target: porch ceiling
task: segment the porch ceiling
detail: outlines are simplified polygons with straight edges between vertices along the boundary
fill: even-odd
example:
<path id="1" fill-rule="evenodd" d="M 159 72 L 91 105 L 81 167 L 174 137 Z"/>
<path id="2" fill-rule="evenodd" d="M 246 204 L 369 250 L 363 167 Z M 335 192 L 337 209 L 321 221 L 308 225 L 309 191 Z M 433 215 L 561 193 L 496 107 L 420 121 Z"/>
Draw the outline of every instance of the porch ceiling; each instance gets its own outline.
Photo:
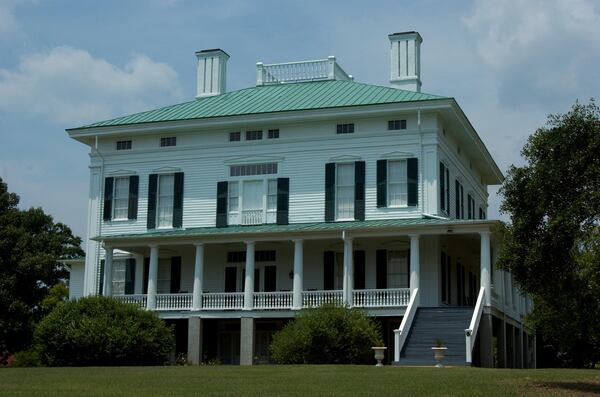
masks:
<path id="1" fill-rule="evenodd" d="M 489 220 L 462 220 L 425 217 L 419 218 L 338 222 L 298 223 L 286 225 L 268 224 L 243 226 L 239 225 L 220 228 L 214 227 L 205 227 L 181 229 L 153 230 L 145 232 L 92 237 L 92 240 L 110 242 L 124 242 L 142 239 L 157 240 L 192 240 L 200 238 L 213 240 L 234 238 L 239 240 L 264 237 L 288 237 L 292 236 L 298 238 L 313 236 L 323 238 L 333 235 L 338 235 L 344 232 L 351 232 L 353 237 L 375 235 L 379 232 L 384 233 L 396 232 L 401 233 L 443 234 L 460 233 L 476 233 L 480 231 L 492 231 L 499 221 Z"/>

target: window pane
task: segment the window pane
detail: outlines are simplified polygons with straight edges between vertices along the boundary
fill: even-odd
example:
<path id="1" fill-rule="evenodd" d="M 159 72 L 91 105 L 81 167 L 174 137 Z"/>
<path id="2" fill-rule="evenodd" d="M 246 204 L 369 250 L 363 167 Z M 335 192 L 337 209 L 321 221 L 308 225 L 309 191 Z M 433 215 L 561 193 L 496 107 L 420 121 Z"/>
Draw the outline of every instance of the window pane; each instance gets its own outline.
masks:
<path id="1" fill-rule="evenodd" d="M 336 194 L 337 219 L 354 219 L 354 163 L 337 165 L 336 179 L 337 179 Z"/>
<path id="2" fill-rule="evenodd" d="M 121 177 L 119 178 L 115 178 L 115 182 L 113 204 L 114 207 L 113 212 L 113 219 L 127 219 L 128 215 L 128 207 L 129 185 L 129 177 Z"/>
<path id="3" fill-rule="evenodd" d="M 157 293 L 170 293 L 171 266 L 169 262 L 159 262 L 158 266 L 157 277 Z"/>
<path id="4" fill-rule="evenodd" d="M 172 226 L 173 208 L 174 182 L 174 175 L 159 175 L 158 200 L 158 222 L 158 226 L 161 227 Z"/>
<path id="5" fill-rule="evenodd" d="M 406 160 L 388 161 L 388 204 L 390 207 L 405 206 L 407 205 L 407 175 Z"/>
<path id="6" fill-rule="evenodd" d="M 277 180 L 268 180 L 268 187 L 267 206 L 267 210 L 276 210 L 277 208 Z"/>
<path id="7" fill-rule="evenodd" d="M 236 212 L 238 211 L 239 203 L 239 187 L 238 182 L 229 182 L 228 186 L 229 188 L 228 198 L 229 202 L 229 211 L 232 212 Z"/>
<path id="8" fill-rule="evenodd" d="M 115 295 L 123 295 L 125 292 L 125 261 L 119 260 L 113 262 L 113 281 L 112 279 L 113 293 Z"/>

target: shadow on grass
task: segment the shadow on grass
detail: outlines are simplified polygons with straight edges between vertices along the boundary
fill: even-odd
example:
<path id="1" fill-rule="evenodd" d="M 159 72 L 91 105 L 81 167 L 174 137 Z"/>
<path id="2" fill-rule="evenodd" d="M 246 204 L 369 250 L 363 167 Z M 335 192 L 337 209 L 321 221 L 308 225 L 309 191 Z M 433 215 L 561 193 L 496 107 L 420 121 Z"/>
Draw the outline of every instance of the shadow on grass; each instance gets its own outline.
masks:
<path id="1" fill-rule="evenodd" d="M 573 393 L 576 395 L 580 393 L 586 395 L 600 395 L 600 382 L 592 381 L 570 381 L 572 382 L 564 381 L 556 381 L 554 382 L 533 382 L 533 386 L 536 388 L 543 389 L 550 391 L 563 391 Z"/>

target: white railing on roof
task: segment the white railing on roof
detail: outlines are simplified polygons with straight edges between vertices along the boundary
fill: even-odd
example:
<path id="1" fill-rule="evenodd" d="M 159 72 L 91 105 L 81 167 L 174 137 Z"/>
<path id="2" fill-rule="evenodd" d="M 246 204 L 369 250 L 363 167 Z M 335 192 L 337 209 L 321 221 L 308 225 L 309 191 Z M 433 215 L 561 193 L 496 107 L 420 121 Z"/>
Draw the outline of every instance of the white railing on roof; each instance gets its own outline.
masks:
<path id="1" fill-rule="evenodd" d="M 335 57 L 330 56 L 328 59 L 272 64 L 264 64 L 261 62 L 257 62 L 257 86 L 287 83 L 328 80 L 352 80 L 352 76 L 348 75 L 336 62 Z"/>
<path id="2" fill-rule="evenodd" d="M 394 289 L 381 289 L 359 290 L 353 290 L 353 306 L 366 308 L 377 307 L 399 307 L 408 305 L 410 297 L 410 288 L 396 288 Z"/>
<path id="3" fill-rule="evenodd" d="M 478 330 L 481 318 L 483 311 L 485 296 L 485 288 L 481 286 L 479 293 L 476 305 L 475 306 L 472 318 L 468 329 L 465 330 L 466 354 L 466 362 L 470 364 L 472 361 L 472 354 L 477 335 Z"/>
<path id="4" fill-rule="evenodd" d="M 244 225 L 256 225 L 264 223 L 263 212 L 263 210 L 242 210 L 242 219 L 241 224 Z"/>

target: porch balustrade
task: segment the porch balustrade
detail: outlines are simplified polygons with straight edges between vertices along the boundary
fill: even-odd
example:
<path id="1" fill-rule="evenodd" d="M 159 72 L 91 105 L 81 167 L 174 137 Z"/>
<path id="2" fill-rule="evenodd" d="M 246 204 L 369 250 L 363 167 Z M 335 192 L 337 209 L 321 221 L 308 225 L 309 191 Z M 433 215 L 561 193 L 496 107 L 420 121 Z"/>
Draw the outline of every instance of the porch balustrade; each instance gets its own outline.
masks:
<path id="1" fill-rule="evenodd" d="M 263 214 L 263 210 L 244 210 L 242 211 L 242 215 L 241 224 L 244 225 L 256 225 L 264 223 Z"/>
<path id="2" fill-rule="evenodd" d="M 323 290 L 319 291 L 302 291 L 302 303 L 303 307 L 317 307 L 326 304 L 343 304 L 343 290 Z"/>
<path id="3" fill-rule="evenodd" d="M 405 288 L 385 289 L 357 290 L 353 291 L 353 306 L 364 308 L 407 307 L 410 297 L 410 289 Z M 242 310 L 244 306 L 244 292 L 238 292 L 230 293 L 222 292 L 216 293 L 202 293 L 202 310 Z M 282 310 L 293 309 L 293 291 L 281 291 L 279 292 L 253 292 L 253 309 L 260 310 L 278 309 Z M 322 290 L 318 291 L 302 291 L 302 308 L 312 308 L 327 304 L 343 304 L 343 290 Z M 192 310 L 193 293 L 175 293 L 173 294 L 156 294 L 156 310 L 162 311 L 179 310 Z M 117 295 L 114 298 L 126 303 L 134 304 L 145 309 L 147 305 L 147 295 L 143 294 Z"/>
<path id="4" fill-rule="evenodd" d="M 293 293 L 291 292 L 255 292 L 253 298 L 253 305 L 254 309 L 289 309 L 292 307 Z"/>
<path id="5" fill-rule="evenodd" d="M 242 310 L 244 303 L 244 292 L 236 292 L 234 293 L 204 293 L 202 296 L 202 302 L 203 300 L 202 308 L 205 310 Z"/>
<path id="6" fill-rule="evenodd" d="M 113 298 L 125 303 L 133 304 L 137 305 L 141 308 L 145 308 L 147 304 L 147 295 L 143 294 L 134 294 L 130 295 L 117 295 L 113 296 Z"/>
<path id="7" fill-rule="evenodd" d="M 394 289 L 381 289 L 359 290 L 353 290 L 353 305 L 356 307 L 368 308 L 377 307 L 394 307 L 407 306 L 410 299 L 410 288 L 398 288 Z"/>
<path id="8" fill-rule="evenodd" d="M 177 293 L 175 294 L 157 294 L 157 303 L 156 310 L 189 310 L 192 305 L 192 293 Z"/>

